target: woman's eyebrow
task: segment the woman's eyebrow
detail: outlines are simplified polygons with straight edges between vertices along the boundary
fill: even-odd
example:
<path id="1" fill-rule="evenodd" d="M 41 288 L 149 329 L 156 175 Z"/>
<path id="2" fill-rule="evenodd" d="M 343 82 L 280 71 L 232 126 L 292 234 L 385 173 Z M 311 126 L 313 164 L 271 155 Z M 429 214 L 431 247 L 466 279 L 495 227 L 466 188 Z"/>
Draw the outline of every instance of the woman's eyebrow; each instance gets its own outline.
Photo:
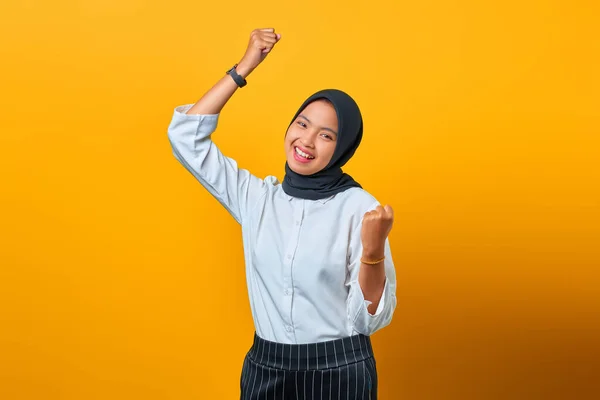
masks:
<path id="1" fill-rule="evenodd" d="M 326 127 L 322 127 L 321 129 L 326 130 L 331 132 L 337 136 L 337 132 L 331 129 Z M 311 123 L 311 122 L 307 117 L 302 114 L 299 114 L 299 118 L 300 117 L 304 119 L 308 122 Z"/>

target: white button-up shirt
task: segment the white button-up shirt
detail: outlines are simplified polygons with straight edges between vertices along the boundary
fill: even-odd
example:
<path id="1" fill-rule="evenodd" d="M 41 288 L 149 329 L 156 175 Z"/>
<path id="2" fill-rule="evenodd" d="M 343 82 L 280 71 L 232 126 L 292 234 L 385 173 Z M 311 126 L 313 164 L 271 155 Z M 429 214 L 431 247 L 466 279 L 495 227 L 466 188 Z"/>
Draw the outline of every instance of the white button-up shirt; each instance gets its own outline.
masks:
<path id="1" fill-rule="evenodd" d="M 290 344 L 311 343 L 342 338 L 359 333 L 369 335 L 389 324 L 396 306 L 396 277 L 388 240 L 385 244 L 385 284 L 382 297 L 374 315 L 369 313 L 358 279 L 362 249 L 361 236 L 362 216 L 379 204 L 374 197 L 361 188 L 354 187 L 321 200 L 308 200 L 287 195 L 278 180 L 272 176 L 261 179 L 238 167 L 236 161 L 223 155 L 210 137 L 217 127 L 219 114 L 206 115 L 184 114 L 193 104 L 176 106 L 167 132 L 175 157 L 228 211 L 241 224 L 244 250 L 246 277 L 251 310 L 257 335 L 267 340 Z"/>

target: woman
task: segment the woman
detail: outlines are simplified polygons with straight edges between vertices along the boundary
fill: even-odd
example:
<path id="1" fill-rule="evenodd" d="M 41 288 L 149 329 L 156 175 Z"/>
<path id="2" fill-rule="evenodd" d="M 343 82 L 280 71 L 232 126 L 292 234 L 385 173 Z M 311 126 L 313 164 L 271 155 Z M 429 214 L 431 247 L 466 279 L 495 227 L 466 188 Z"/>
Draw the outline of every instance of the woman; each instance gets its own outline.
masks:
<path id="1" fill-rule="evenodd" d="M 396 278 L 388 240 L 393 221 L 392 209 L 388 206 L 383 207 L 341 168 L 353 155 L 361 141 L 363 126 L 359 108 L 351 97 L 339 90 L 323 90 L 309 97 L 295 115 L 285 135 L 286 173 L 282 184 L 273 176 L 261 179 L 238 167 L 234 160 L 223 155 L 211 139 L 221 110 L 236 90 L 246 84 L 245 78 L 262 62 L 281 37 L 272 28 L 252 31 L 248 47 L 243 58 L 196 103 L 176 107 L 167 132 L 175 157 L 229 212 L 242 226 L 247 284 L 255 328 L 254 343 L 244 359 L 240 383 L 242 399 L 377 399 L 377 371 L 369 336 L 390 323 L 396 304 Z"/>

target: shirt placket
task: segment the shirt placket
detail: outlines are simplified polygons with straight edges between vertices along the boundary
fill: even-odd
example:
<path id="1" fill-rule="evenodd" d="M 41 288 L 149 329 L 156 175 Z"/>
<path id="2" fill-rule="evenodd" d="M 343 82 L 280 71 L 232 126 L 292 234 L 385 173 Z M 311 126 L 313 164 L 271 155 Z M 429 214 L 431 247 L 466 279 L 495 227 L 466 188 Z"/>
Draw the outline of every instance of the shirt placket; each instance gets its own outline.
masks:
<path id="1" fill-rule="evenodd" d="M 295 332 L 295 328 L 292 317 L 292 302 L 295 291 L 293 278 L 292 275 L 292 268 L 294 263 L 294 259 L 299 240 L 299 235 L 302 224 L 304 209 L 304 200 L 300 200 L 294 205 L 293 220 L 293 226 L 286 248 L 285 258 L 284 262 L 283 291 L 282 292 L 284 309 L 288 311 L 286 315 L 287 319 L 285 328 L 288 338 L 295 342 L 296 341 Z"/>

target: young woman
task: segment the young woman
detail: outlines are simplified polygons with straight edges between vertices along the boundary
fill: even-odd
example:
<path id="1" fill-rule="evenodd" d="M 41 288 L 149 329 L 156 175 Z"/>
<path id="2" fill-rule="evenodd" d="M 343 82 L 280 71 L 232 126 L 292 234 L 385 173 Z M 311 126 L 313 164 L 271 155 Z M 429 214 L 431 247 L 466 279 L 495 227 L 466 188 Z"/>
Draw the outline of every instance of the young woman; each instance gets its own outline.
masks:
<path id="1" fill-rule="evenodd" d="M 245 78 L 262 62 L 281 37 L 271 29 L 260 29 L 252 32 L 244 57 L 196 103 L 176 107 L 167 132 L 175 157 L 229 212 L 242 226 L 248 292 L 255 328 L 254 342 L 244 360 L 240 382 L 241 399 L 377 399 L 377 370 L 369 335 L 390 323 L 396 304 L 396 276 L 387 237 L 393 225 L 393 212 L 389 206 L 383 207 L 350 176 L 340 169 L 352 156 L 361 142 L 363 127 L 360 110 L 352 98 L 341 90 L 330 89 L 314 93 L 300 106 L 287 130 L 284 140 L 286 158 L 285 175 L 282 183 L 272 176 L 261 179 L 238 167 L 234 160 L 223 155 L 211 139 L 221 110 L 236 90 L 246 84 Z"/>

